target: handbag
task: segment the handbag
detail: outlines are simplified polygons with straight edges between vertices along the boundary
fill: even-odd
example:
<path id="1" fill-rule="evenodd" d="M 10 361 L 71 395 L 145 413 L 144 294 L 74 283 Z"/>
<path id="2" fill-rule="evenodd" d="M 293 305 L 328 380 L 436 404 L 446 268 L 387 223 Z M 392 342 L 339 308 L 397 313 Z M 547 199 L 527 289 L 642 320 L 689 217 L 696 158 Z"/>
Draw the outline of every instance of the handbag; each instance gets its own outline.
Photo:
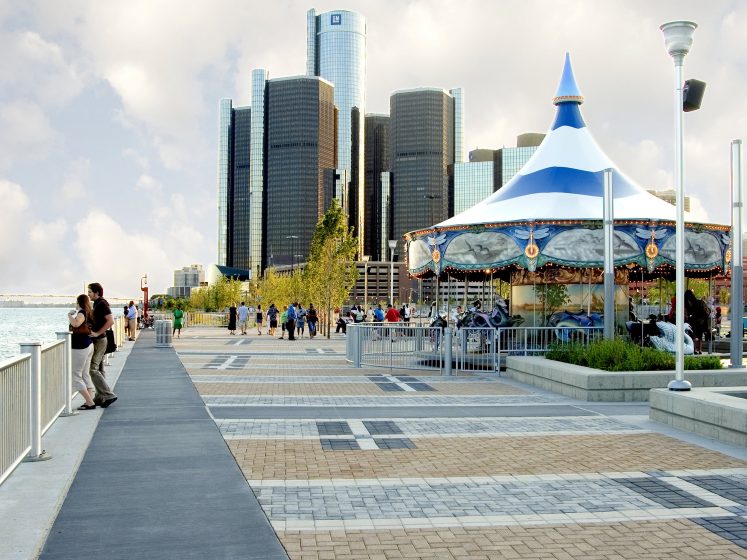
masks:
<path id="1" fill-rule="evenodd" d="M 113 353 L 117 350 L 117 346 L 113 332 L 110 328 L 106 333 L 107 346 L 106 347 L 105 354 Z"/>

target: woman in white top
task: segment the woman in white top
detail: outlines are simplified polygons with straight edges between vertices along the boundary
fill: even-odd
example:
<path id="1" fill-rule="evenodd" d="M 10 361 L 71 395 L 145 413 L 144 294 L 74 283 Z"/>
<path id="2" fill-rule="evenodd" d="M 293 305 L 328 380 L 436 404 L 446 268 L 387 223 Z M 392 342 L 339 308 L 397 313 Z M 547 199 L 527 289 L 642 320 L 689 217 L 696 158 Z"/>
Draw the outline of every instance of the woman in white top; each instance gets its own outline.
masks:
<path id="1" fill-rule="evenodd" d="M 94 347 L 90 336 L 93 319 L 93 310 L 87 294 L 82 294 L 77 297 L 78 309 L 68 312 L 68 318 L 72 332 L 71 342 L 72 374 L 73 387 L 79 391 L 85 402 L 78 410 L 88 410 L 95 409 L 96 405 L 93 400 L 93 385 L 89 372 L 90 365 Z"/>

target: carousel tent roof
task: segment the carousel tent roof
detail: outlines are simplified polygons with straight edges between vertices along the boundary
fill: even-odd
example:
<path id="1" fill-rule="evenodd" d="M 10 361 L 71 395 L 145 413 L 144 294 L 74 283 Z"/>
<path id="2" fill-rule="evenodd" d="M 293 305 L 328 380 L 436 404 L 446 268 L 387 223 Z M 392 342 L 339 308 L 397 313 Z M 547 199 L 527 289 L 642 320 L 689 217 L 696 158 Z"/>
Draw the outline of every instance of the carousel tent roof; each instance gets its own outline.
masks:
<path id="1" fill-rule="evenodd" d="M 619 170 L 596 143 L 583 120 L 579 106 L 584 100 L 575 81 L 569 55 L 566 54 L 564 70 L 553 103 L 558 106 L 555 120 L 547 136 L 534 154 L 519 172 L 503 187 L 473 207 L 437 225 L 437 227 L 522 221 L 549 220 L 602 220 L 603 214 L 604 169 L 611 168 L 613 172 L 614 220 L 637 219 L 671 221 L 675 220 L 675 207 L 647 192 Z"/>

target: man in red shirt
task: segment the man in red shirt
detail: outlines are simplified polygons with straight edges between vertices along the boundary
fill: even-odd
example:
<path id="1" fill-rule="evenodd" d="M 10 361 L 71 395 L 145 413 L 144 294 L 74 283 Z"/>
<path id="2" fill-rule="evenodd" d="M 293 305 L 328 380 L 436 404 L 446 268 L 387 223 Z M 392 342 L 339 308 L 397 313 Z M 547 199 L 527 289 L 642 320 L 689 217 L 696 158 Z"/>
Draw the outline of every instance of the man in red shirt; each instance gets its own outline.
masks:
<path id="1" fill-rule="evenodd" d="M 388 322 L 395 323 L 400 321 L 400 316 L 398 311 L 393 307 L 391 303 L 387 305 L 388 309 L 385 317 L 385 321 Z"/>

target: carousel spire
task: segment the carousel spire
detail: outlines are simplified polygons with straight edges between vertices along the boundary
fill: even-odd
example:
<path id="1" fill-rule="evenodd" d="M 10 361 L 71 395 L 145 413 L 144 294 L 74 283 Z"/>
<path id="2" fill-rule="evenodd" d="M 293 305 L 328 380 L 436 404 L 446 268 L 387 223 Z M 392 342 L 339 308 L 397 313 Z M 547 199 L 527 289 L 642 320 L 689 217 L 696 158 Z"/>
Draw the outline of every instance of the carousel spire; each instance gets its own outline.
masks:
<path id="1" fill-rule="evenodd" d="M 584 98 L 576 83 L 570 60 L 570 55 L 566 51 L 565 62 L 560 82 L 553 101 L 554 105 L 559 105 L 563 103 L 572 103 L 583 104 Z"/>

